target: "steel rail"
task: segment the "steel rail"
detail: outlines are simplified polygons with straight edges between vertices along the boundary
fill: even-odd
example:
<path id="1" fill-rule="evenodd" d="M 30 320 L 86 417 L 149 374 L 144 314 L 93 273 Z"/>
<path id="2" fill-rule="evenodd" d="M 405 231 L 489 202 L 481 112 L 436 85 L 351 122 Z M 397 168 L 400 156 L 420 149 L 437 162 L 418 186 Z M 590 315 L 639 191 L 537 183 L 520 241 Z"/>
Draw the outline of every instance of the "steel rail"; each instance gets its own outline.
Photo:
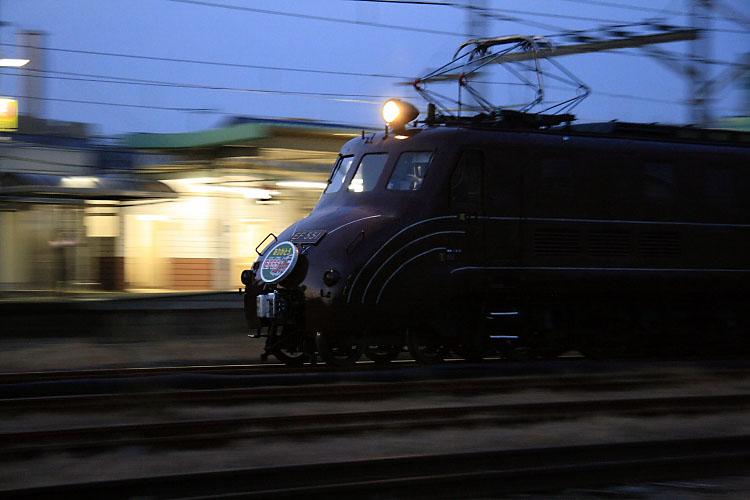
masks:
<path id="1" fill-rule="evenodd" d="M 24 386 L 20 387 L 16 395 L 9 396 L 0 389 L 0 410 L 7 412 L 47 411 L 70 412 L 95 409 L 112 411 L 139 406 L 172 406 L 201 404 L 220 405 L 249 404 L 255 402 L 272 403 L 310 401 L 331 401 L 380 400 L 419 394 L 434 394 L 475 395 L 519 392 L 525 390 L 540 389 L 558 391 L 568 390 L 585 391 L 622 391 L 705 382 L 709 377 L 748 378 L 747 370 L 723 370 L 690 376 L 679 373 L 654 373 L 630 374 L 626 373 L 518 376 L 448 379 L 444 380 L 412 380 L 392 382 L 373 382 L 305 384 L 293 385 L 265 385 L 258 387 L 164 390 L 157 381 L 151 391 L 123 391 L 125 387 L 119 386 L 116 393 L 81 393 L 61 395 L 24 396 Z M 83 384 L 81 390 L 90 390 L 87 384 Z"/>
<path id="2" fill-rule="evenodd" d="M 305 465 L 243 469 L 49 486 L 0 491 L 0 496 L 7 499 L 106 498 L 113 500 L 138 497 L 155 499 L 202 498 L 266 498 L 347 499 L 354 498 L 471 498 L 516 492 L 555 492 L 566 488 L 626 484 L 645 481 L 689 479 L 742 474 L 750 472 L 750 436 L 741 435 L 714 438 L 670 440 L 467 453 L 387 458 Z"/>
<path id="3" fill-rule="evenodd" d="M 191 373 L 191 374 L 199 374 L 236 375 L 271 373 L 275 374 L 308 373 L 314 370 L 322 370 L 323 366 L 319 367 L 289 368 L 281 364 L 260 363 L 256 364 L 197 365 L 184 365 L 141 367 L 89 369 L 77 370 L 32 371 L 0 373 L 0 384 L 11 384 L 54 381 L 92 379 L 108 379 L 146 377 Z"/>
<path id="4" fill-rule="evenodd" d="M 322 364 L 299 367 L 289 367 L 280 363 L 254 363 L 203 365 L 188 364 L 184 365 L 150 366 L 114 368 L 99 368 L 72 370 L 56 370 L 9 372 L 0 372 L 0 385 L 42 382 L 53 382 L 69 380 L 91 380 L 150 377 L 181 374 L 226 375 L 286 375 L 290 374 L 371 372 L 370 371 L 384 372 L 419 367 L 412 359 L 403 359 L 387 365 L 379 365 L 370 361 L 361 361 L 349 368 L 333 368 Z M 704 372 L 722 374 L 732 372 L 750 374 L 750 365 L 746 368 L 735 368 L 731 369 L 707 367 Z M 466 363 L 463 359 L 449 360 L 444 366 Z M 498 360 L 503 364 L 518 363 L 512 361 Z M 467 366 L 476 366 L 475 362 Z M 566 362 L 560 358 L 559 362 Z"/>
<path id="5" fill-rule="evenodd" d="M 750 395 L 746 394 L 719 395 L 658 398 L 639 398 L 488 405 L 473 405 L 356 412 L 321 413 L 303 415 L 181 421 L 13 432 L 0 433 L 0 460 L 11 460 L 21 456 L 59 451 L 90 451 L 128 446 L 182 448 L 220 444 L 228 440 L 257 439 L 276 439 L 280 436 L 315 438 L 373 432 L 438 429 L 443 428 L 473 428 L 484 426 L 531 424 L 549 421 L 568 420 L 595 415 L 635 415 L 642 417 L 678 414 L 682 415 L 713 414 L 750 410 Z"/>

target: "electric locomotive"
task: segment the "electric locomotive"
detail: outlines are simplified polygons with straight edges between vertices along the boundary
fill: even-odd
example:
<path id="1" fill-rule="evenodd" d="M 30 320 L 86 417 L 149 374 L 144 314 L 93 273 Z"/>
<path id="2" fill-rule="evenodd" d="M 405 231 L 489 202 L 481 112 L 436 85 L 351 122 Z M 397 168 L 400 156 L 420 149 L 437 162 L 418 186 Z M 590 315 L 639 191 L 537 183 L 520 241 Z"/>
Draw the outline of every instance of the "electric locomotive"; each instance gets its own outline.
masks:
<path id="1" fill-rule="evenodd" d="M 406 348 L 419 363 L 437 363 L 451 353 L 472 360 L 487 356 L 552 357 L 572 348 L 596 357 L 667 351 L 707 352 L 719 346 L 747 349 L 750 313 L 750 133 L 623 123 L 574 125 L 571 116 L 504 112 L 460 118 L 440 116 L 432 105 L 421 127 L 406 126 L 418 116 L 414 106 L 393 99 L 385 105 L 386 130 L 352 139 L 343 147 L 319 202 L 310 214 L 281 233 L 242 276 L 246 316 L 253 335 L 266 338 L 264 358 L 272 355 L 293 366 L 318 358 L 334 365 L 348 365 L 364 354 L 377 362 L 389 362 Z"/>

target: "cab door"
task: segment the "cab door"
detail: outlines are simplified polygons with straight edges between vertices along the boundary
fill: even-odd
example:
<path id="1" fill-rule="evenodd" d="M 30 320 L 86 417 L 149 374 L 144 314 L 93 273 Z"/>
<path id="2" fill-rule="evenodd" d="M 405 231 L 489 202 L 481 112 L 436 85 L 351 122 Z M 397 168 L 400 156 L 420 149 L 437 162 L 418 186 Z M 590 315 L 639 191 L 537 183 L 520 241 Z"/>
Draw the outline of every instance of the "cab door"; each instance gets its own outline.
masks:
<path id="1" fill-rule="evenodd" d="M 476 266 L 484 264 L 486 256 L 485 247 L 485 219 L 484 198 L 485 154 L 479 149 L 466 149 L 460 155 L 456 166 L 451 177 L 450 188 L 450 203 L 451 211 L 458 216 L 458 225 L 465 233 L 464 243 L 462 250 L 461 260 L 464 265 Z"/>

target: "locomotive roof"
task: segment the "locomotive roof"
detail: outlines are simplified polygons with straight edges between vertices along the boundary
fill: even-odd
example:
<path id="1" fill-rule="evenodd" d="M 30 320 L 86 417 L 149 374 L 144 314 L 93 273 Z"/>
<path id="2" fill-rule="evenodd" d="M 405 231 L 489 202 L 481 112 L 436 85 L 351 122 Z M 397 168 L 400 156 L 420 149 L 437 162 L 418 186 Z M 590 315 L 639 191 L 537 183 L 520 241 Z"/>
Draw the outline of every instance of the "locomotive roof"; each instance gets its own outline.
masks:
<path id="1" fill-rule="evenodd" d="M 750 147 L 750 132 L 726 129 L 703 128 L 689 125 L 685 126 L 637 123 L 614 121 L 607 122 L 574 124 L 575 117 L 571 115 L 547 115 L 522 113 L 503 110 L 497 117 L 481 114 L 473 117 L 447 118 L 439 116 L 432 120 L 428 119 L 423 122 L 430 126 L 441 125 L 447 127 L 457 127 L 484 130 L 564 133 L 573 135 L 647 140 L 701 144 L 720 144 L 728 146 Z"/>

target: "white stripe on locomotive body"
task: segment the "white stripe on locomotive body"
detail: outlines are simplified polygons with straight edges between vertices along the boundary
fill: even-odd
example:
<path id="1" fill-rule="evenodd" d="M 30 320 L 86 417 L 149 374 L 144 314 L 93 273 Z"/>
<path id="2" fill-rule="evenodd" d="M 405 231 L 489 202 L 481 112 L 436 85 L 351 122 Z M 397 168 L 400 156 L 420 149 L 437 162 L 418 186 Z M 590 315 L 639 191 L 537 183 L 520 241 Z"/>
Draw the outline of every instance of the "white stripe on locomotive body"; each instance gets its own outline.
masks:
<path id="1" fill-rule="evenodd" d="M 750 224 L 707 223 L 693 222 L 652 221 L 623 220 L 603 219 L 576 219 L 554 218 L 516 218 L 515 220 L 523 221 L 546 222 L 572 222 L 595 223 L 608 223 L 629 224 L 652 225 L 677 226 L 694 226 L 740 228 L 750 228 Z M 505 220 L 510 218 L 498 218 Z"/>
<path id="2" fill-rule="evenodd" d="M 360 221 L 368 219 L 381 217 L 383 215 L 371 215 L 373 216 L 369 216 L 358 219 L 344 224 L 328 232 L 329 235 L 333 233 L 342 228 Z"/>
<path id="3" fill-rule="evenodd" d="M 404 267 L 411 262 L 427 254 L 437 251 L 443 251 L 448 249 L 445 247 L 437 247 L 421 253 L 411 258 L 406 261 L 393 272 L 385 282 L 382 287 L 376 299 L 375 303 L 378 304 L 383 293 L 387 285 L 394 276 Z"/>
<path id="4" fill-rule="evenodd" d="M 411 241 L 407 243 L 389 256 L 373 274 L 362 294 L 362 303 L 364 303 L 367 293 L 373 281 L 378 274 L 386 265 L 389 262 L 401 252 L 401 251 L 414 244 L 429 237 L 446 234 L 466 234 L 466 231 L 453 230 L 448 231 L 441 231 L 428 234 Z"/>
<path id="5" fill-rule="evenodd" d="M 598 219 L 537 218 L 519 217 L 486 216 L 468 216 L 467 219 L 481 219 L 499 221 L 532 222 L 570 222 L 624 224 L 645 225 L 680 226 L 750 228 L 749 224 L 737 224 L 715 223 L 656 221 Z M 465 267 L 452 270 L 450 274 L 469 269 L 504 270 L 577 270 L 608 271 L 712 271 L 712 269 L 682 269 L 631 268 L 545 267 Z M 460 215 L 450 215 L 431 218 L 422 220 L 405 227 L 395 234 L 379 248 L 373 254 L 357 274 L 347 296 L 347 302 L 350 304 L 354 289 L 363 272 L 385 247 L 405 231 L 415 226 L 431 221 L 449 219 L 459 219 Z M 727 272 L 750 272 L 750 270 L 724 270 L 718 269 L 713 271 Z M 375 275 L 372 276 L 362 296 L 362 302 L 364 302 L 365 295 Z M 379 272 L 383 266 L 379 267 L 375 274 Z"/>
<path id="6" fill-rule="evenodd" d="M 415 226 L 431 221 L 449 219 L 457 219 L 458 215 L 451 215 L 449 216 L 443 216 L 426 219 L 416 222 L 405 227 L 391 237 L 379 248 L 372 255 L 359 271 L 352 284 L 347 297 L 347 302 L 351 302 L 352 293 L 361 274 L 375 258 L 390 242 L 407 230 Z"/>
<path id="7" fill-rule="evenodd" d="M 597 267 L 556 267 L 534 266 L 468 266 L 454 269 L 450 271 L 450 274 L 463 271 L 502 270 L 531 270 L 554 271 L 602 271 L 625 272 L 631 271 L 642 272 L 702 272 L 741 273 L 749 273 L 750 269 L 730 269 L 708 268 L 645 268 L 623 267 L 619 268 Z"/>
<path id="8" fill-rule="evenodd" d="M 525 222 L 564 222 L 587 223 L 610 223 L 623 224 L 646 225 L 683 226 L 712 227 L 743 228 L 750 228 L 750 224 L 713 223 L 691 222 L 657 221 L 624 220 L 604 219 L 584 219 L 562 218 L 545 218 L 523 217 L 505 217 L 483 216 L 473 216 L 469 218 L 495 220 Z"/>

